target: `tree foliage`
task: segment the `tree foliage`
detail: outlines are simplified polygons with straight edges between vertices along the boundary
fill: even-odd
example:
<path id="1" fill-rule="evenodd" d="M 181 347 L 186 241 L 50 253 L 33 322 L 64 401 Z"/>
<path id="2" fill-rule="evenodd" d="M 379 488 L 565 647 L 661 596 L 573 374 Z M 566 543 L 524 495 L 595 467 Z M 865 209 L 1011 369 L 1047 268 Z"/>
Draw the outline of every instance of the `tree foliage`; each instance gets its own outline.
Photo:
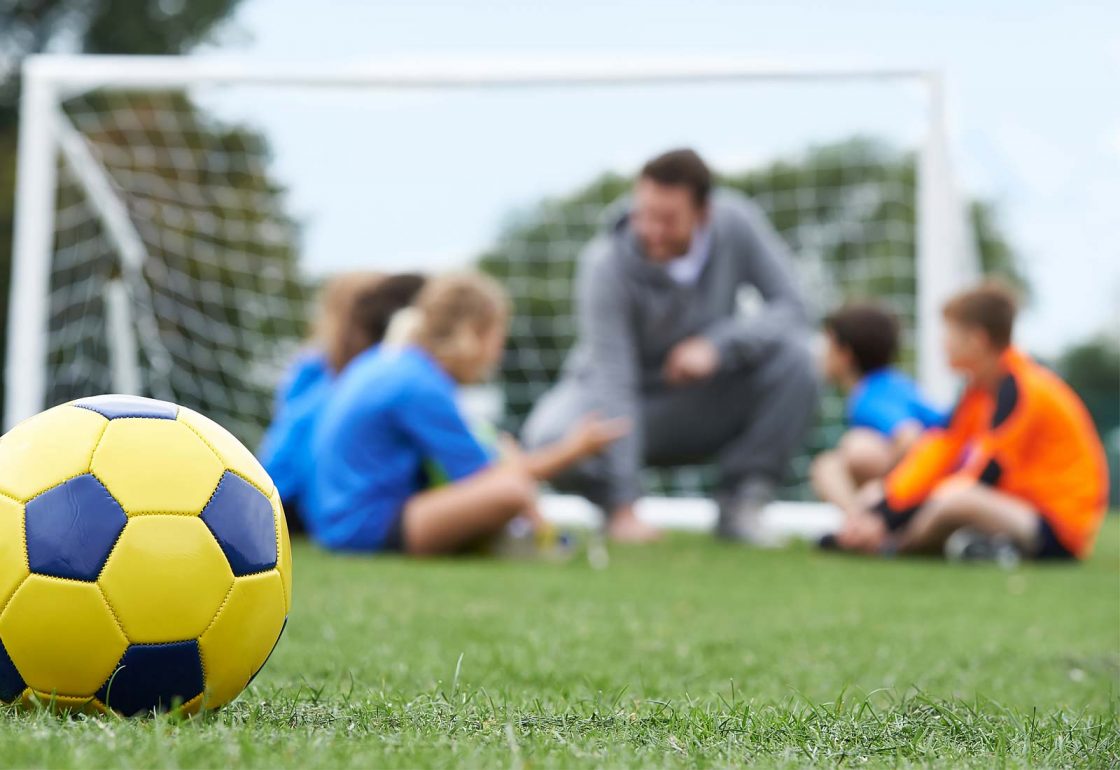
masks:
<path id="1" fill-rule="evenodd" d="M 146 260 L 140 275 L 123 274 L 133 294 L 135 320 L 141 328 L 141 366 L 145 391 L 209 414 L 251 443 L 270 418 L 274 363 L 285 358 L 304 331 L 307 290 L 298 271 L 298 227 L 285 211 L 284 190 L 269 178 L 269 147 L 258 133 L 209 118 L 182 92 L 135 93 L 108 91 L 85 94 L 68 102 L 64 108 L 115 184 L 145 248 Z M 59 225 L 51 291 L 73 297 L 75 286 L 101 286 L 122 272 L 116 248 L 106 240 L 81 186 L 69 180 L 64 166 L 60 187 L 60 211 L 81 210 L 75 234 Z M 59 351 L 51 362 L 49 404 L 112 388 L 105 342 L 80 335 L 81 342 Z M 102 328 L 108 313 L 104 297 L 93 293 L 76 302 L 56 303 L 51 319 L 52 334 L 63 336 L 77 328 Z"/>
<path id="2" fill-rule="evenodd" d="M 1060 357 L 1057 363 L 1057 369 L 1071 386 L 1076 390 L 1086 403 L 1100 432 L 1105 436 L 1120 428 L 1120 344 L 1115 337 L 1102 334 L 1096 337 L 1071 346 Z"/>
<path id="3" fill-rule="evenodd" d="M 171 54 L 184 53 L 206 38 L 218 24 L 229 17 L 241 0 L 45 0 L 0 0 L 0 62 L 7 62 L 9 69 L 0 72 L 0 360 L 4 360 L 7 336 L 8 302 L 13 229 L 19 84 L 19 63 L 28 55 L 50 51 L 120 54 Z M 0 378 L 0 405 L 3 401 L 4 382 Z"/>
<path id="4" fill-rule="evenodd" d="M 1057 369 L 1084 401 L 1106 446 L 1111 478 L 1111 503 L 1114 508 L 1120 506 L 1120 343 L 1114 335 L 1102 334 L 1072 346 L 1061 355 L 1057 363 Z"/>

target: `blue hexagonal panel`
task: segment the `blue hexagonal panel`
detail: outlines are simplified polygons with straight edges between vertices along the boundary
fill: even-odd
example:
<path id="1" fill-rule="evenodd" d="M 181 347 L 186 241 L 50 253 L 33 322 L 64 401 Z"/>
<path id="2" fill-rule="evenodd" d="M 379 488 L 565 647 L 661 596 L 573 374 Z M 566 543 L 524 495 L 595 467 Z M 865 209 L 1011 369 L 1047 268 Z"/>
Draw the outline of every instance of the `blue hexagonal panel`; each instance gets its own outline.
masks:
<path id="1" fill-rule="evenodd" d="M 132 645 L 126 651 L 113 675 L 97 692 L 97 698 L 107 706 L 126 716 L 170 710 L 174 705 L 186 703 L 203 692 L 204 682 L 201 658 L 197 640 L 162 644 Z"/>
<path id="2" fill-rule="evenodd" d="M 214 494 L 200 515 L 225 553 L 235 575 L 240 576 L 273 568 L 277 562 L 277 549 L 275 523 L 270 502 L 257 488 L 239 476 L 227 470 L 223 475 Z"/>
<path id="3" fill-rule="evenodd" d="M 7 652 L 1 640 L 0 642 L 0 702 L 10 702 L 16 699 L 25 689 L 26 685 Z"/>
<path id="4" fill-rule="evenodd" d="M 127 522 L 126 514 L 105 487 L 92 474 L 84 474 L 44 492 L 27 502 L 25 507 L 27 551 L 31 572 L 58 577 L 89 581 L 96 580 L 104 563 Z"/>
<path id="5" fill-rule="evenodd" d="M 177 405 L 165 401 L 130 395 L 111 394 L 85 398 L 74 401 L 73 405 L 94 411 L 109 419 L 134 417 L 176 420 L 178 409 Z"/>

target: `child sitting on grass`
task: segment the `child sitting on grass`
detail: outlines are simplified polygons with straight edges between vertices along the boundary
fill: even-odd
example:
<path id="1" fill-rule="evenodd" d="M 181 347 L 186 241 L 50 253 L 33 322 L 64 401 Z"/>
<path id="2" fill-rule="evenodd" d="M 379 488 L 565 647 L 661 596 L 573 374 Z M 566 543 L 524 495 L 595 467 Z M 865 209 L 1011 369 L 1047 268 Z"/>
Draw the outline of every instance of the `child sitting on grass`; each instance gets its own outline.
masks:
<path id="1" fill-rule="evenodd" d="M 826 340 L 824 374 L 829 381 L 847 394 L 845 414 L 848 428 L 834 449 L 818 455 L 809 471 L 814 490 L 822 500 L 833 503 L 847 515 L 859 513 L 861 507 L 858 492 L 861 487 L 886 475 L 924 430 L 943 423 L 945 417 L 928 402 L 910 377 L 892 366 L 897 356 L 899 331 L 896 316 L 873 304 L 849 304 L 829 315 L 823 322 Z"/>
<path id="2" fill-rule="evenodd" d="M 395 313 L 410 304 L 425 282 L 423 276 L 412 274 L 383 276 L 375 273 L 347 273 L 334 279 L 325 286 L 315 333 L 316 344 L 296 359 L 278 390 L 273 420 L 264 434 L 258 456 L 277 486 L 292 534 L 305 531 L 303 511 L 312 462 L 311 439 L 314 422 L 325 403 L 336 375 L 358 354 L 382 340 Z"/>
<path id="3" fill-rule="evenodd" d="M 1105 514 L 1108 488 L 1106 457 L 1091 420 L 1079 397 L 1055 374 L 1033 361 L 1011 343 L 1016 304 L 1012 293 L 996 283 L 987 283 L 953 297 L 944 307 L 945 347 L 949 364 L 966 378 L 966 388 L 946 428 L 928 430 L 889 474 L 874 496 L 878 500 L 847 520 L 835 543 L 845 549 L 876 553 L 917 553 L 942 551 L 952 535 L 962 555 L 997 555 L 1008 548 L 1029 559 L 1079 559 L 1089 555 Z"/>
<path id="4" fill-rule="evenodd" d="M 364 352 L 343 372 L 316 427 L 313 443 L 315 461 L 308 524 L 313 537 L 327 548 L 354 551 L 397 551 L 413 555 L 456 554 L 502 531 L 510 520 L 522 513 L 534 517 L 537 483 L 598 452 L 626 433 L 626 423 L 590 418 L 574 426 L 562 440 L 526 454 L 510 442 L 499 461 L 483 446 L 468 427 L 456 402 L 456 385 L 486 380 L 503 355 L 510 305 L 502 288 L 487 276 L 468 274 L 432 279 L 417 298 L 410 345 L 386 345 Z M 436 463 L 448 483 L 432 488 L 425 468 Z"/>

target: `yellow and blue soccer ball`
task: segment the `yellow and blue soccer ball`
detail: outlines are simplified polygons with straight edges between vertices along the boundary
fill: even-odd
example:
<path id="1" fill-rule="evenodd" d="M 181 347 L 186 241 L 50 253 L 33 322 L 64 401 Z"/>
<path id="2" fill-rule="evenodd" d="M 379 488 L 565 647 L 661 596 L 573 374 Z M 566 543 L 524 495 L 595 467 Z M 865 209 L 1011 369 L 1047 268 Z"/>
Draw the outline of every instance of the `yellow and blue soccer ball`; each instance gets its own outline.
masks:
<path id="1" fill-rule="evenodd" d="M 0 702 L 48 703 L 61 708 L 140 714 L 181 706 L 187 713 L 221 706 L 236 697 L 263 666 L 282 632 L 291 603 L 291 555 L 284 514 L 273 482 L 249 451 L 228 431 L 196 412 L 168 402 L 130 396 L 110 395 L 76 400 L 23 421 L 0 439 Z"/>

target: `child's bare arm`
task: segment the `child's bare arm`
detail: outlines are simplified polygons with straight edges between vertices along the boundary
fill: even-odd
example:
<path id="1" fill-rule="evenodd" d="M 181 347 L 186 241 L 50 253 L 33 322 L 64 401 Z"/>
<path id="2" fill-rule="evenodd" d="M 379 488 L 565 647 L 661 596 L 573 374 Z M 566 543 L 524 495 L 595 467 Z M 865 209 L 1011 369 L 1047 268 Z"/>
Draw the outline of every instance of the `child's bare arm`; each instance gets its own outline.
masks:
<path id="1" fill-rule="evenodd" d="M 593 415 L 586 417 L 561 439 L 532 452 L 519 452 L 517 460 L 522 463 L 529 474 L 539 481 L 550 479 L 568 467 L 585 458 L 598 454 L 615 441 L 627 434 L 630 430 L 629 421 L 624 419 L 603 419 Z"/>

